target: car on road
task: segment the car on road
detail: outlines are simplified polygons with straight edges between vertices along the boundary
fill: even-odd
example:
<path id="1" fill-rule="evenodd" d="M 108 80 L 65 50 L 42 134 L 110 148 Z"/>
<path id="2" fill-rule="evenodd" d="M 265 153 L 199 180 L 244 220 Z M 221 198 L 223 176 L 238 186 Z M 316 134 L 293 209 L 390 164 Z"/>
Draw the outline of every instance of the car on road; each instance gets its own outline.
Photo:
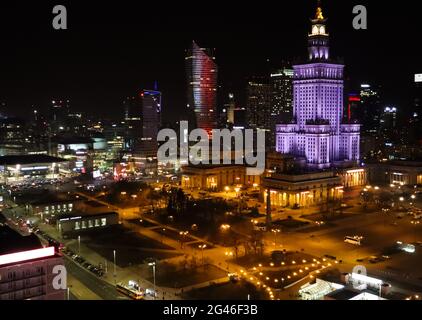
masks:
<path id="1" fill-rule="evenodd" d="M 255 224 L 253 227 L 253 228 L 255 231 L 259 231 L 266 232 L 267 231 L 267 227 L 265 223 L 257 223 L 259 224 Z"/>
<path id="2" fill-rule="evenodd" d="M 236 273 L 229 273 L 228 276 L 230 280 L 230 281 L 235 282 L 239 281 L 240 279 L 239 275 Z"/>
<path id="3" fill-rule="evenodd" d="M 369 262 L 373 264 L 380 263 L 378 262 L 383 262 L 384 260 L 383 258 L 375 256 L 371 256 L 373 257 L 370 257 Z"/>
<path id="4" fill-rule="evenodd" d="M 347 243 L 354 245 L 360 246 L 361 244 L 361 242 L 363 238 L 362 236 L 347 236 L 344 238 L 344 242 Z"/>
<path id="5" fill-rule="evenodd" d="M 89 271 L 91 271 L 95 268 L 94 265 L 90 264 L 86 267 Z"/>
<path id="6" fill-rule="evenodd" d="M 337 258 L 331 255 L 330 255 L 327 254 L 323 256 L 326 258 L 332 260 L 337 260 Z"/>
<path id="7" fill-rule="evenodd" d="M 79 256 L 74 260 L 80 264 L 84 263 L 85 261 L 86 260 L 82 257 Z"/>

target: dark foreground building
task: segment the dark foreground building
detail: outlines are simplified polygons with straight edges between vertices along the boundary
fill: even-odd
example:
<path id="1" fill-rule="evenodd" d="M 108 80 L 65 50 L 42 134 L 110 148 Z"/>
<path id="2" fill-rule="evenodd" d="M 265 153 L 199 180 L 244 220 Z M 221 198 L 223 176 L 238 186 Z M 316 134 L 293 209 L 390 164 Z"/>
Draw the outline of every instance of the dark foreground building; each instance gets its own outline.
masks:
<path id="1" fill-rule="evenodd" d="M 65 290 L 61 289 L 56 290 L 53 286 L 53 281 L 58 274 L 53 274 L 53 269 L 57 266 L 64 266 L 63 257 L 55 252 L 55 247 L 43 247 L 36 235 L 23 236 L 18 233 L 7 226 L 0 225 L 0 300 L 65 300 Z"/>

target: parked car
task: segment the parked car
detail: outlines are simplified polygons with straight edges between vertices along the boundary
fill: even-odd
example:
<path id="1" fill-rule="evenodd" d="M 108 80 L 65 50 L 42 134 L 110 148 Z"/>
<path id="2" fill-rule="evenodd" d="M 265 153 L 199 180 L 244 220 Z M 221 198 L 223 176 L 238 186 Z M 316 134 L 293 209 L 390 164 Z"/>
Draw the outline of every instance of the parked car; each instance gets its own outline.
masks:
<path id="1" fill-rule="evenodd" d="M 332 260 L 337 260 L 337 258 L 331 255 L 324 255 L 324 257 L 329 259 Z"/>
<path id="2" fill-rule="evenodd" d="M 267 227 L 265 223 L 257 223 L 259 224 L 255 224 L 253 227 L 254 230 L 257 231 L 261 231 L 265 232 L 267 231 Z"/>

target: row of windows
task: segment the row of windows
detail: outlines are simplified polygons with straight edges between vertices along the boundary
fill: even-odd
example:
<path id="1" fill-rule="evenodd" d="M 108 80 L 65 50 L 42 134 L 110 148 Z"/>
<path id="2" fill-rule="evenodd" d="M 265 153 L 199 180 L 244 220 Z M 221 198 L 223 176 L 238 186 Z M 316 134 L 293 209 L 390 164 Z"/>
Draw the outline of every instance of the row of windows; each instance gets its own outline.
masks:
<path id="1" fill-rule="evenodd" d="M 8 272 L 7 277 L 8 281 L 9 280 L 21 279 L 34 276 L 41 275 L 44 273 L 44 268 L 42 267 L 37 267 L 34 269 L 27 269 L 22 271 L 18 271 Z M 0 278 L 1 280 L 1 276 Z"/>
<path id="2" fill-rule="evenodd" d="M 101 218 L 103 219 L 99 219 L 84 221 L 76 221 L 75 224 L 75 230 L 95 228 L 94 227 L 106 226 L 106 218 Z"/>
<path id="3" fill-rule="evenodd" d="M 44 212 L 49 213 L 50 211 L 52 212 L 59 211 L 59 212 L 63 210 L 64 211 L 72 211 L 73 209 L 73 204 L 70 203 L 70 204 L 57 205 L 47 206 L 44 208 Z"/>

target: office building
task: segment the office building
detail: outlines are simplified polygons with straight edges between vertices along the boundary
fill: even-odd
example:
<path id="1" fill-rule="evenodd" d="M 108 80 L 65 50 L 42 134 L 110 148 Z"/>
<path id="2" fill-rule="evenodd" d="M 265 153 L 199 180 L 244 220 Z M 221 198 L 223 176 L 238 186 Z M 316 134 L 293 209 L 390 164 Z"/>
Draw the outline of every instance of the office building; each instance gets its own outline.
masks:
<path id="1" fill-rule="evenodd" d="M 375 135 L 379 133 L 380 117 L 381 119 L 382 109 L 381 95 L 380 91 L 381 89 L 379 86 L 368 84 L 361 84 L 360 97 L 361 97 L 362 131 L 363 135 Z"/>
<path id="2" fill-rule="evenodd" d="M 7 226 L 0 226 L 0 300 L 65 300 L 66 289 L 54 288 L 53 281 L 57 274 L 53 273 L 54 268 L 58 266 L 64 266 L 63 257 L 57 253 L 54 247 L 43 247 L 36 235 L 23 236 L 18 233 Z"/>
<path id="3" fill-rule="evenodd" d="M 413 105 L 410 113 L 409 128 L 409 136 L 411 143 L 420 146 L 422 145 L 422 74 L 415 74 L 413 89 Z"/>
<path id="4" fill-rule="evenodd" d="M 294 73 L 292 68 L 284 68 L 274 72 L 270 74 L 271 96 L 271 116 L 277 120 L 277 123 L 288 123 L 292 120 L 293 112 L 293 77 Z"/>
<path id="5" fill-rule="evenodd" d="M 200 128 L 206 130 L 210 137 L 212 129 L 215 129 L 217 124 L 217 87 L 218 67 L 215 61 L 214 50 L 199 47 L 193 40 L 191 48 L 187 52 L 185 59 L 187 82 L 187 89 L 188 109 L 194 111 L 196 123 L 194 127 Z"/>
<path id="6" fill-rule="evenodd" d="M 128 97 L 123 101 L 124 109 L 124 121 L 114 124 L 106 129 L 106 138 L 111 147 L 114 147 L 114 152 L 125 151 L 131 156 L 139 171 L 150 173 L 155 173 L 157 170 L 157 157 L 158 145 L 157 138 L 158 132 L 161 126 L 161 92 L 154 90 L 141 90 L 137 96 Z"/>
<path id="7" fill-rule="evenodd" d="M 28 136 L 25 123 L 22 119 L 10 117 L 6 118 L 0 118 L 0 156 L 15 155 L 20 155 L 25 153 L 28 146 Z"/>
<path id="8" fill-rule="evenodd" d="M 271 127 L 271 87 L 268 80 L 264 77 L 253 77 L 248 81 L 247 86 L 247 99 L 246 108 L 247 124 L 248 128 L 256 129 L 269 130 Z"/>
<path id="9" fill-rule="evenodd" d="M 60 133 L 66 131 L 67 119 L 70 113 L 70 101 L 67 99 L 52 99 L 50 107 L 49 121 L 50 129 L 51 127 L 51 132 L 55 135 Z"/>
<path id="10" fill-rule="evenodd" d="M 139 100 L 139 114 L 141 121 L 141 130 L 139 133 L 139 139 L 135 145 L 133 156 L 135 162 L 141 171 L 145 171 L 148 173 L 155 173 L 157 170 L 157 158 L 158 146 L 157 137 L 161 124 L 161 92 L 153 90 L 142 90 L 139 94 L 138 98 Z"/>
<path id="11" fill-rule="evenodd" d="M 293 112 L 293 69 L 289 68 L 283 68 L 270 74 L 271 98 L 270 96 L 271 102 L 270 129 L 268 133 L 269 137 L 268 144 L 274 149 L 276 138 L 276 125 L 282 123 L 288 123 L 292 122 Z"/>

